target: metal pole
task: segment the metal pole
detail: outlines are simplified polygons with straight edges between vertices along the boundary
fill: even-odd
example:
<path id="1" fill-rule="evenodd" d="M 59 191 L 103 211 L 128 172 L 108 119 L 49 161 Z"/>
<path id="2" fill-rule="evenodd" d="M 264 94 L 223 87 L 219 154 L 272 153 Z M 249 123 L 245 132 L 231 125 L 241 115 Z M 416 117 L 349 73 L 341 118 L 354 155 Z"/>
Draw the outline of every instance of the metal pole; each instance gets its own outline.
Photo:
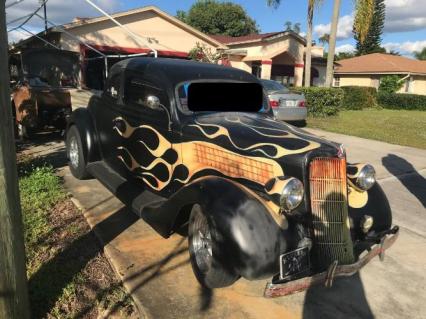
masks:
<path id="1" fill-rule="evenodd" d="M 85 1 L 97 10 L 107 17 L 114 23 L 121 28 L 135 40 L 138 42 L 141 41 L 149 48 L 154 52 L 154 57 L 157 58 L 158 56 L 157 50 L 150 46 L 150 44 L 145 39 L 131 31 L 127 26 L 123 25 L 105 11 L 89 0 L 85 0 Z"/>
<path id="2" fill-rule="evenodd" d="M 18 184 L 17 176 L 16 155 L 10 99 L 9 84 L 8 59 L 4 58 L 0 60 L 0 115 L 0 160 L 0 318 L 23 319 L 29 318 L 29 306 L 25 265 L 25 255 L 23 231 Z M 5 2 L 0 0 L 0 56 L 7 57 L 8 53 L 7 47 L 8 45 L 5 18 Z"/>
<path id="3" fill-rule="evenodd" d="M 44 3 L 44 15 L 45 31 L 45 35 L 47 35 L 48 28 L 47 19 L 47 4 L 45 0 Z"/>

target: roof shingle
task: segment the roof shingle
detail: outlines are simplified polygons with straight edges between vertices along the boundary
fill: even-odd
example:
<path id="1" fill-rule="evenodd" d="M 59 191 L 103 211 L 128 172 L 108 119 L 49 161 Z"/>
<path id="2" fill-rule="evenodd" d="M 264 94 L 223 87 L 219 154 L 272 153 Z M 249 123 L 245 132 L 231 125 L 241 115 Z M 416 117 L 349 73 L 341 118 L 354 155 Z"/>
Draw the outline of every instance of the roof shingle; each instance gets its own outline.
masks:
<path id="1" fill-rule="evenodd" d="M 387 73 L 391 74 L 402 73 L 407 73 L 426 74 L 426 61 L 421 61 L 399 56 L 380 53 L 375 53 L 373 54 L 365 55 L 348 59 L 337 61 L 337 65 L 335 69 L 335 74 L 344 73 L 361 73 L 365 74 L 374 73 L 380 74 Z"/>

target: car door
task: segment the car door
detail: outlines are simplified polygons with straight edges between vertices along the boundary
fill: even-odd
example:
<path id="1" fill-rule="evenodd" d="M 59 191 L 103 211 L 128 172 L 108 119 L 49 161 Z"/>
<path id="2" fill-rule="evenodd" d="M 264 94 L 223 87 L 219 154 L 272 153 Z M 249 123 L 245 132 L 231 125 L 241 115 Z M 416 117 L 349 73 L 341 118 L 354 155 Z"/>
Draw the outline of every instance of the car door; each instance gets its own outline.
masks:
<path id="1" fill-rule="evenodd" d="M 152 190 L 163 193 L 169 193 L 174 167 L 177 162 L 177 154 L 173 149 L 173 141 L 176 137 L 172 129 L 171 112 L 171 103 L 165 89 L 155 83 L 151 82 L 136 72 L 129 72 L 125 74 L 123 88 L 123 104 L 120 111 L 120 116 L 115 119 L 115 134 L 121 137 L 117 146 L 117 159 L 121 162 L 121 166 L 126 168 L 133 177 L 141 181 Z"/>
<path id="2" fill-rule="evenodd" d="M 123 168 L 121 162 L 117 157 L 117 148 L 121 143 L 121 136 L 117 134 L 114 124 L 115 119 L 121 116 L 122 108 L 123 110 L 122 93 L 122 71 L 111 76 L 108 81 L 104 91 L 99 98 L 95 97 L 93 102 L 91 102 L 90 109 L 94 117 L 94 121 L 97 133 L 103 161 L 115 171 L 124 176 L 127 174 L 127 170 Z"/>

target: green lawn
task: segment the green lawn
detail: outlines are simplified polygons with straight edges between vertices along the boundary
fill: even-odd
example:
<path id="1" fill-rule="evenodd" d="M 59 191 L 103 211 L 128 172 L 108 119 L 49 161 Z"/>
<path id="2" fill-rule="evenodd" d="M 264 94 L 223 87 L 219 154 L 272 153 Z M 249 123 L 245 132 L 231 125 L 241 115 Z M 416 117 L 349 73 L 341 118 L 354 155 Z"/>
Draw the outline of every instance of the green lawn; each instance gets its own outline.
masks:
<path id="1" fill-rule="evenodd" d="M 426 149 L 426 111 L 420 111 L 388 110 L 386 109 L 367 109 L 359 111 L 341 111 L 339 115 L 335 117 L 321 118 L 308 118 L 308 127 L 322 129 L 328 131 L 382 141 L 390 143 Z"/>

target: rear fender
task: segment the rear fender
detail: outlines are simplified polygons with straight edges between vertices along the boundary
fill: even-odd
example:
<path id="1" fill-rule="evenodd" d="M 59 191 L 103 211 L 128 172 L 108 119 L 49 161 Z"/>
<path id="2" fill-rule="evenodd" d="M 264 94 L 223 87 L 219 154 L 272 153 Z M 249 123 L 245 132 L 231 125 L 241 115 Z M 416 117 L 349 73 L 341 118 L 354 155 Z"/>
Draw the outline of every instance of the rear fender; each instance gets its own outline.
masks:
<path id="1" fill-rule="evenodd" d="M 97 137 L 93 122 L 92 117 L 89 111 L 85 108 L 79 108 L 72 112 L 68 120 L 67 125 L 67 131 L 71 126 L 75 125 L 79 132 L 81 139 L 83 150 L 84 156 L 88 163 L 100 160 L 100 153 L 98 147 Z"/>

